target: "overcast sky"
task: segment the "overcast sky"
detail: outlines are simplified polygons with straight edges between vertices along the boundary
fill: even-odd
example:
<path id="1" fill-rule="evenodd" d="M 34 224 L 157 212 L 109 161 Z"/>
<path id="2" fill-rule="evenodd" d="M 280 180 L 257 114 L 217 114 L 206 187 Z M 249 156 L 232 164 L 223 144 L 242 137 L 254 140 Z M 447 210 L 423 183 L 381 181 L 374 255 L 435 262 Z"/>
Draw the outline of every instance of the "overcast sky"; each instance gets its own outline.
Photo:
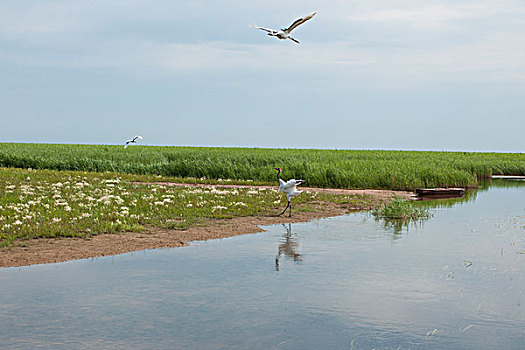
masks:
<path id="1" fill-rule="evenodd" d="M 30 1 L 1 0 L 0 5 L 0 141 L 117 144 L 138 133 L 144 136 L 143 144 L 319 148 L 449 150 L 525 152 L 525 4 L 524 0 L 430 1 L 395 0 L 251 1 L 96 0 Z M 248 27 L 253 24 L 273 28 L 284 28 L 296 19 L 315 10 L 319 10 L 317 16 L 292 32 L 301 45 L 266 36 L 264 32 Z"/>

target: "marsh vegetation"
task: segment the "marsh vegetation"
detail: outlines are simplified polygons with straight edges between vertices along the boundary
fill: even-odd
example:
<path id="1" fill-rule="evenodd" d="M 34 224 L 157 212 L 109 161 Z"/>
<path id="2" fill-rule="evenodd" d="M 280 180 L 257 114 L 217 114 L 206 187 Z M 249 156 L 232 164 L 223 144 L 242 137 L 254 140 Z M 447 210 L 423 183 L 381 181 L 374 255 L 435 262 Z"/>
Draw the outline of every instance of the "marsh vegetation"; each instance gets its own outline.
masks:
<path id="1" fill-rule="evenodd" d="M 22 239 L 60 237 L 89 237 L 96 234 L 128 231 L 141 232 L 148 226 L 170 229 L 183 230 L 193 225 L 197 225 L 205 218 L 228 218 L 263 215 L 276 215 L 287 201 L 277 189 L 256 187 L 246 188 L 221 188 L 211 185 L 204 187 L 182 187 L 136 184 L 137 180 L 150 181 L 153 177 L 122 174 L 0 168 L 0 246 L 7 246 L 16 239 Z M 299 211 L 311 210 L 310 205 L 325 201 L 339 203 L 346 203 L 350 206 L 368 207 L 370 198 L 363 196 L 336 195 L 308 192 L 294 199 Z"/>
<path id="2" fill-rule="evenodd" d="M 424 152 L 410 151 L 384 151 L 288 149 L 185 147 L 135 146 L 127 148 L 117 145 L 78 145 L 1 143 L 0 148 L 0 166 L 22 168 L 100 172 L 111 172 L 197 179 L 201 181 L 225 179 L 270 184 L 275 182 L 273 167 L 282 167 L 285 177 L 307 179 L 307 186 L 335 188 L 412 190 L 421 187 L 460 187 L 476 186 L 480 178 L 488 177 L 494 174 L 525 175 L 525 154 L 515 153 Z"/>

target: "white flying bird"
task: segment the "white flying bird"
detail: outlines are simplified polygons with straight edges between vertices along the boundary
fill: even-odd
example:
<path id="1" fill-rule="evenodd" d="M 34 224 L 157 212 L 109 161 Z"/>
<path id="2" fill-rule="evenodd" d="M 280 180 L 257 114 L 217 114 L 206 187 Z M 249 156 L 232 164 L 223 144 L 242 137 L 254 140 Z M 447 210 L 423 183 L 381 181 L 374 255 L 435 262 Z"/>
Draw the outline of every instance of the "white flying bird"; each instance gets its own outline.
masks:
<path id="1" fill-rule="evenodd" d="M 277 177 L 279 181 L 280 187 L 279 185 L 279 190 L 285 194 L 287 198 L 288 204 L 284 210 L 278 215 L 284 214 L 289 206 L 290 210 L 289 216 L 291 217 L 292 215 L 291 198 L 297 196 L 303 192 L 302 190 L 297 190 L 297 186 L 303 183 L 305 180 L 299 180 L 291 179 L 286 182 L 280 178 L 280 174 L 282 170 L 281 168 L 272 168 L 278 171 Z"/>
<path id="2" fill-rule="evenodd" d="M 124 148 L 127 148 L 130 143 L 136 143 L 137 141 L 137 139 L 143 139 L 143 137 L 138 135 L 136 135 L 133 139 L 127 140 L 124 146 Z"/>
<path id="3" fill-rule="evenodd" d="M 249 27 L 260 29 L 267 32 L 269 36 L 274 36 L 282 40 L 289 39 L 299 44 L 299 41 L 294 38 L 290 36 L 291 31 L 300 25 L 304 23 L 313 17 L 317 12 L 316 11 L 308 15 L 298 19 L 291 24 L 288 28 L 277 30 L 266 28 L 254 25 Z"/>

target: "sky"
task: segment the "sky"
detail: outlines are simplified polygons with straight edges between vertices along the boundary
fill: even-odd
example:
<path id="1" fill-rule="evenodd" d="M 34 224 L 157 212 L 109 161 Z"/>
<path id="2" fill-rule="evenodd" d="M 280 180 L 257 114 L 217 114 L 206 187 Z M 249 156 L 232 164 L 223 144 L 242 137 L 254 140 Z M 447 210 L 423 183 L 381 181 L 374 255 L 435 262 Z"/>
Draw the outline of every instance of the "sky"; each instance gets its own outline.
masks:
<path id="1" fill-rule="evenodd" d="M 143 135 L 142 144 L 155 145 L 221 146 L 350 149 L 379 149 L 525 152 L 525 2 L 521 0 L 436 1 L 388 0 L 200 1 L 146 0 L 2 0 L 0 4 L 0 142 L 119 144 L 137 134 Z M 316 10 L 318 15 L 292 32 L 302 44 L 276 39 L 248 26 L 254 24 L 277 29 L 287 27 L 296 19 Z"/>

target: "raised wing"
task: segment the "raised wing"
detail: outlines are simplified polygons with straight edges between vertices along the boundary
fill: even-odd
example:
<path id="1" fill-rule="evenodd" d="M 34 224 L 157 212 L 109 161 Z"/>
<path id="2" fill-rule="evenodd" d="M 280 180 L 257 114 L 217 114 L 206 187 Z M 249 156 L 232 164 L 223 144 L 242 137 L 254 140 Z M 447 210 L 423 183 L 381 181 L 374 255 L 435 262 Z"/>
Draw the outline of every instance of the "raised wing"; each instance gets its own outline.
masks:
<path id="1" fill-rule="evenodd" d="M 288 180 L 286 183 L 282 184 L 283 189 L 289 189 L 294 188 L 299 185 L 303 183 L 305 181 L 303 180 L 299 180 L 291 179 L 292 180 Z"/>
<path id="2" fill-rule="evenodd" d="M 251 25 L 248 27 L 253 28 L 254 28 L 262 30 L 272 34 L 277 34 L 278 32 L 278 31 L 273 29 L 267 28 L 262 27 L 254 25 Z"/>
<path id="3" fill-rule="evenodd" d="M 298 19 L 289 26 L 288 28 L 282 30 L 285 32 L 289 33 L 294 29 L 300 25 L 304 23 L 313 17 L 317 12 L 317 11 L 314 12 L 308 15 Z"/>

